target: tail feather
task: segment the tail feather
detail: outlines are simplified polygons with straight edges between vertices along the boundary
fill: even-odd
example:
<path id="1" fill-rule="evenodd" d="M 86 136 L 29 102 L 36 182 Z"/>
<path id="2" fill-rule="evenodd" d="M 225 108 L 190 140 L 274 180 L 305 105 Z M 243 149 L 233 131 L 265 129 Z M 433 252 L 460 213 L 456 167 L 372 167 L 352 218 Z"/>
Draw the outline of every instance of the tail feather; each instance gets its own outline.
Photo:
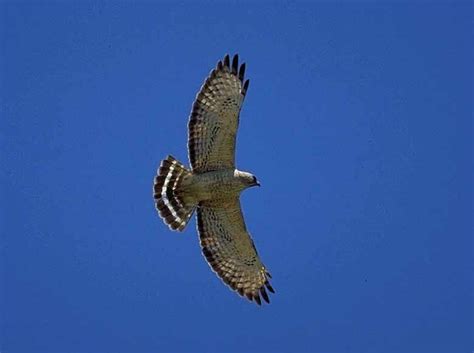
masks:
<path id="1" fill-rule="evenodd" d="M 156 177 L 154 181 L 154 196 L 156 209 L 163 220 L 172 230 L 182 231 L 186 226 L 194 211 L 197 205 L 187 203 L 183 197 L 181 186 L 184 179 L 192 174 L 189 170 L 172 156 L 169 156 L 162 161 Z"/>

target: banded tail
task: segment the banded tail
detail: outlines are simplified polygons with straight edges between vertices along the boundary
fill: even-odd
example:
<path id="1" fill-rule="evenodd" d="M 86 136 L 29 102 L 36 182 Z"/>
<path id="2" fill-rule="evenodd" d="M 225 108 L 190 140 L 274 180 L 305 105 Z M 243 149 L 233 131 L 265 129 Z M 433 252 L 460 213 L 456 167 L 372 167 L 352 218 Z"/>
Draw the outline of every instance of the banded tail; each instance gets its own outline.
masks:
<path id="1" fill-rule="evenodd" d="M 154 196 L 156 208 L 160 216 L 169 227 L 172 230 L 182 231 L 186 226 L 192 215 L 196 205 L 187 203 L 183 196 L 182 183 L 185 178 L 193 173 L 173 157 L 169 155 L 162 161 L 157 175 L 154 180 Z"/>

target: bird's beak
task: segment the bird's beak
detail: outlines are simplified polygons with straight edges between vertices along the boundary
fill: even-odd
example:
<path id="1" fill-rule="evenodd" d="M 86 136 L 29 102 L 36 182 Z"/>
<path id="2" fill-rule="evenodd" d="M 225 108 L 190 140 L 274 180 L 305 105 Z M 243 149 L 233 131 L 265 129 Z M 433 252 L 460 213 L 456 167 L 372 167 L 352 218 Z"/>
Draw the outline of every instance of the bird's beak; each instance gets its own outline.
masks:
<path id="1" fill-rule="evenodd" d="M 261 186 L 259 182 L 258 183 L 257 181 L 255 185 L 259 187 Z"/>

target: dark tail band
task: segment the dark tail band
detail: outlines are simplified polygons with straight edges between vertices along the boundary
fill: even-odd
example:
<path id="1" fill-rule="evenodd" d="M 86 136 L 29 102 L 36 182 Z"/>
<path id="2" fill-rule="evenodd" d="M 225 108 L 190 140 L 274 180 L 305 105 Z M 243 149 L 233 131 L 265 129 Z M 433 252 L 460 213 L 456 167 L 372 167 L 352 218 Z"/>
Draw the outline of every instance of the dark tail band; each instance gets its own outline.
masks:
<path id="1" fill-rule="evenodd" d="M 186 204 L 180 193 L 180 187 L 182 182 L 185 177 L 192 174 L 189 170 L 172 156 L 169 156 L 162 161 L 157 175 L 154 180 L 154 194 L 155 204 L 160 216 L 169 227 L 173 230 L 182 231 L 186 226 L 191 217 L 196 205 L 192 205 Z"/>

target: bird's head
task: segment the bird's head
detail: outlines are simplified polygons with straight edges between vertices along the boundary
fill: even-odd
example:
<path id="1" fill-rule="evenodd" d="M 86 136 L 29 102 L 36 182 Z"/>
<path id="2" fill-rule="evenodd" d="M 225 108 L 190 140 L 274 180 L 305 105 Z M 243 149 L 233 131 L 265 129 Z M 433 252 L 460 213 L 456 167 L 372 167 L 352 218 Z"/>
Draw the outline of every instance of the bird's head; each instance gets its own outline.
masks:
<path id="1" fill-rule="evenodd" d="M 247 188 L 255 186 L 260 186 L 260 184 L 257 179 L 253 174 L 247 172 L 237 171 L 236 169 L 235 175 L 241 182 L 243 184 L 244 188 Z"/>

